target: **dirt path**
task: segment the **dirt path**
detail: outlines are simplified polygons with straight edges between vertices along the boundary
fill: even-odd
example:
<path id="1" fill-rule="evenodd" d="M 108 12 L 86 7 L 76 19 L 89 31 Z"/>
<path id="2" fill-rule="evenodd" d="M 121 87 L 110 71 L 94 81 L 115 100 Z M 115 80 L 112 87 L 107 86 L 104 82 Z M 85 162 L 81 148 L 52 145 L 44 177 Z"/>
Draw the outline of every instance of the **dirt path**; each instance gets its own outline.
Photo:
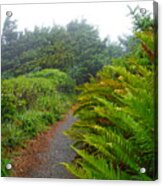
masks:
<path id="1" fill-rule="evenodd" d="M 13 175 L 18 177 L 49 178 L 74 178 L 63 166 L 58 163 L 63 162 L 70 162 L 74 159 L 75 154 L 70 147 L 72 143 L 72 141 L 62 134 L 66 130 L 74 123 L 76 119 L 72 116 L 72 111 L 69 111 L 69 112 L 62 121 L 59 122 L 48 131 L 44 132 L 39 135 L 38 135 L 36 139 L 32 140 L 28 143 L 26 148 L 22 150 L 21 155 L 15 158 L 13 162 L 14 162 L 13 168 L 14 170 Z"/>

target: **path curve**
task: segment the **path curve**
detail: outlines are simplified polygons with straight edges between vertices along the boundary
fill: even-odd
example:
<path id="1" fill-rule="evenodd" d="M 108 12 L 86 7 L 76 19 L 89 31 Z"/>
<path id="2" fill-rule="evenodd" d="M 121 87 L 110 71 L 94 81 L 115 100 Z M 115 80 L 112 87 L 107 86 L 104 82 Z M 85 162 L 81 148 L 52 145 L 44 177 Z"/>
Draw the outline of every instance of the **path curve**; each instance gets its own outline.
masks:
<path id="1" fill-rule="evenodd" d="M 72 114 L 72 110 L 71 109 L 65 117 L 64 120 L 59 122 L 47 132 L 45 132 L 39 136 L 32 144 L 32 142 L 28 144 L 27 148 L 23 151 L 19 157 L 15 158 L 14 162 L 16 163 L 14 165 L 15 169 L 14 176 L 21 177 L 43 178 L 58 178 L 71 179 L 76 178 L 68 172 L 64 167 L 65 166 L 58 164 L 61 162 L 69 162 L 69 163 L 73 160 L 75 156 L 75 152 L 70 148 L 72 141 L 66 137 L 63 133 L 65 131 L 70 128 L 70 126 L 76 121 L 76 117 L 75 119 Z M 37 149 L 38 143 L 40 146 L 37 151 Z M 31 151 L 36 151 L 34 152 L 29 152 Z M 49 138 L 49 134 L 50 132 L 50 136 Z M 44 144 L 44 148 L 42 144 Z M 42 145 L 43 148 L 41 148 Z"/>

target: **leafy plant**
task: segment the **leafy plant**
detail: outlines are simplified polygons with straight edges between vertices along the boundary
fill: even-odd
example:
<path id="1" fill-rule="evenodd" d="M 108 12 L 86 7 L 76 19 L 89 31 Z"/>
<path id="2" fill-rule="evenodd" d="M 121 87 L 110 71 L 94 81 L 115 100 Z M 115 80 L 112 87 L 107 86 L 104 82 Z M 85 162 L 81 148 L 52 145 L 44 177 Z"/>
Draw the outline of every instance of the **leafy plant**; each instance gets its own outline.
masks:
<path id="1" fill-rule="evenodd" d="M 102 70 L 98 72 L 96 78 L 91 79 L 90 83 L 86 83 L 78 88 L 81 93 L 78 100 L 78 106 L 75 112 L 78 120 L 66 133 L 69 137 L 73 139 L 75 143 L 72 147 L 77 154 L 77 156 L 72 164 L 62 163 L 71 173 L 80 178 L 99 179 L 110 179 L 121 180 L 125 179 L 134 180 L 154 180 L 157 176 L 155 160 L 157 153 L 157 148 L 155 147 L 154 124 L 155 111 L 154 104 L 154 65 L 151 61 L 150 55 L 145 49 L 138 53 L 132 53 L 129 55 L 114 60 L 112 66 L 105 66 Z M 149 42 L 145 39 L 146 32 L 141 32 L 136 34 L 141 40 L 141 42 L 147 49 Z M 146 168 L 146 173 L 141 175 L 140 171 L 141 166 Z M 141 46 L 138 44 L 135 50 L 139 50 Z M 143 59 L 148 62 L 145 64 L 141 62 Z"/>
<path id="2" fill-rule="evenodd" d="M 9 164 L 11 164 L 11 160 L 7 159 L 2 159 L 1 162 L 1 176 L 4 177 L 9 176 L 11 174 L 11 170 L 6 169 L 6 165 Z"/>
<path id="3" fill-rule="evenodd" d="M 23 76 L 2 80 L 2 155 L 2 161 L 6 162 L 5 160 L 7 156 L 9 160 L 12 159 L 12 155 L 17 146 L 24 146 L 24 142 L 35 137 L 39 133 L 48 129 L 50 125 L 54 124 L 58 120 L 62 117 L 62 115 L 69 109 L 73 102 L 74 88 L 75 85 L 73 80 L 65 73 L 55 69 L 45 69 L 45 70 L 28 74 Z M 4 177 L 9 174 L 5 167 L 2 167 L 2 173 Z"/>

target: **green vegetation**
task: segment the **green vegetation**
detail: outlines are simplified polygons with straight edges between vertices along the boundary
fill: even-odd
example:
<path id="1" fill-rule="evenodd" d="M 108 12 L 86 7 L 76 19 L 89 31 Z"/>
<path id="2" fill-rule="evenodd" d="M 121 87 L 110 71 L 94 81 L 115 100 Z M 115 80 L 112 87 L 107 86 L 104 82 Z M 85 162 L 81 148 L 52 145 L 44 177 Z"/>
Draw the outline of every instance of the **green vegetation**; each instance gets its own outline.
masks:
<path id="1" fill-rule="evenodd" d="M 96 72 L 106 64 L 110 64 L 112 59 L 122 55 L 123 49 L 116 43 L 112 43 L 107 39 L 101 40 L 99 36 L 98 30 L 91 25 L 87 24 L 86 20 L 77 21 L 77 20 L 72 21 L 65 27 L 55 25 L 51 28 L 44 27 L 40 28 L 36 26 L 34 31 L 25 30 L 24 32 L 17 32 L 17 21 L 7 17 L 4 24 L 1 38 L 2 52 L 2 108 L 2 175 L 8 175 L 9 171 L 5 172 L 5 162 L 12 159 L 12 153 L 16 147 L 24 144 L 24 141 L 34 137 L 37 133 L 47 129 L 49 125 L 60 119 L 63 113 L 65 113 L 76 98 L 75 92 L 74 88 L 76 84 L 81 84 L 88 81 L 91 76 L 95 76 Z"/>
<path id="2" fill-rule="evenodd" d="M 10 18 L 7 18 L 4 25 L 2 37 L 2 77 L 7 78 L 24 74 L 37 71 L 48 68 L 56 68 L 67 73 L 74 79 L 75 79 L 77 84 L 81 84 L 84 82 L 88 81 L 91 76 L 95 76 L 96 72 L 101 69 L 104 64 L 110 64 L 112 58 L 122 55 L 123 51 L 122 47 L 115 43 L 111 43 L 108 39 L 101 40 L 97 29 L 87 23 L 86 20 L 78 21 L 76 20 L 69 23 L 66 28 L 59 26 L 55 25 L 51 28 L 41 28 L 35 27 L 33 32 L 27 30 L 23 33 L 16 31 L 16 21 L 10 20 Z"/>
<path id="3" fill-rule="evenodd" d="M 157 176 L 157 141 L 155 135 L 157 131 L 154 123 L 157 112 L 155 107 L 157 104 L 154 99 L 155 93 L 157 93 L 157 87 L 154 83 L 154 76 L 157 76 L 157 65 L 154 61 L 157 51 L 154 51 L 154 22 L 148 11 L 145 15 L 141 15 L 138 7 L 133 10 L 129 8 L 133 21 L 133 35 L 119 38 L 119 43 L 112 43 L 106 37 L 103 41 L 99 36 L 98 30 L 91 25 L 87 24 L 86 20 L 76 21 L 72 21 L 65 27 L 57 25 L 47 28 L 43 27 L 41 28 L 35 27 L 34 31 L 17 32 L 16 21 L 8 17 L 4 24 L 2 36 L 2 110 L 2 176 L 7 176 L 10 172 L 5 169 L 6 163 L 10 163 L 15 155 L 14 150 L 18 147 L 23 147 L 26 141 L 33 138 L 40 132 L 46 130 L 66 113 L 71 106 L 77 101 L 77 107 L 74 113 L 77 118 L 77 120 L 65 134 L 74 140 L 72 148 L 77 154 L 72 164 L 62 163 L 68 170 L 78 178 L 105 179 L 154 180 Z M 146 167 L 146 173 L 140 174 L 140 167 Z"/>
<path id="4" fill-rule="evenodd" d="M 24 145 L 24 141 L 31 139 L 35 136 L 40 132 L 48 129 L 48 127 L 56 121 L 61 119 L 63 113 L 67 112 L 74 100 L 74 88 L 75 84 L 73 80 L 66 74 L 56 69 L 46 69 L 35 73 L 31 73 L 25 76 L 21 76 L 2 81 L 2 158 L 5 157 L 4 161 L 6 162 L 6 157 L 11 157 L 11 154 L 7 153 L 13 151 L 15 147 Z M 5 172 L 4 168 L 2 168 L 2 176 Z"/>
<path id="5" fill-rule="evenodd" d="M 65 133 L 75 141 L 75 142 L 72 148 L 78 155 L 72 164 L 62 163 L 70 172 L 79 178 L 90 179 L 101 179 L 122 180 L 126 179 L 131 180 L 153 180 L 157 178 L 156 162 L 157 152 L 155 130 L 155 117 L 154 84 L 154 76 L 156 72 L 154 68 L 153 56 L 154 40 L 152 27 L 146 27 L 141 28 L 144 24 L 140 27 L 135 29 L 135 37 L 140 41 L 135 47 L 133 52 L 118 59 L 114 59 L 111 66 L 105 66 L 102 70 L 98 72 L 95 78 L 91 78 L 91 81 L 79 87 L 81 93 L 78 99 L 78 107 L 75 112 L 75 114 L 79 120 Z M 146 167 L 146 173 L 144 174 L 140 173 L 140 167 Z M 147 15 L 147 21 L 149 22 L 149 18 Z M 151 26 L 152 24 L 146 24 Z"/>

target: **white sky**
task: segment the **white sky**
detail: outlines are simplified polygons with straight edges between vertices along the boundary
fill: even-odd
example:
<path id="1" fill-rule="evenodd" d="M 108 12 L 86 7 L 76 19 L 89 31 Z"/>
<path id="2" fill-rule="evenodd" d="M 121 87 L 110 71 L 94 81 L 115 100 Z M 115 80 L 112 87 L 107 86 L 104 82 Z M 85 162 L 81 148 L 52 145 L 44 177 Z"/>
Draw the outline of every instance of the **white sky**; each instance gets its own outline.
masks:
<path id="1" fill-rule="evenodd" d="M 2 25 L 4 21 L 6 16 L 6 11 L 12 11 L 13 13 L 12 19 L 18 19 L 17 25 L 18 23 L 18 30 L 24 30 L 25 27 L 29 30 L 33 30 L 35 25 L 40 26 L 52 26 L 55 22 L 55 24 L 64 26 L 72 20 L 78 19 L 80 20 L 83 18 L 87 19 L 87 22 L 94 26 L 98 28 L 101 38 L 110 37 L 111 41 L 116 41 L 118 36 L 122 36 L 124 34 L 131 34 L 132 26 L 131 22 L 131 18 L 126 16 L 129 12 L 127 5 L 129 5 L 132 7 L 136 7 L 138 4 L 140 8 L 145 8 L 148 10 L 153 11 L 153 1 L 139 1 L 135 2 L 115 2 L 87 3 L 51 4 L 35 4 L 29 5 L 31 4 L 25 5 L 2 5 L 1 7 Z"/>

